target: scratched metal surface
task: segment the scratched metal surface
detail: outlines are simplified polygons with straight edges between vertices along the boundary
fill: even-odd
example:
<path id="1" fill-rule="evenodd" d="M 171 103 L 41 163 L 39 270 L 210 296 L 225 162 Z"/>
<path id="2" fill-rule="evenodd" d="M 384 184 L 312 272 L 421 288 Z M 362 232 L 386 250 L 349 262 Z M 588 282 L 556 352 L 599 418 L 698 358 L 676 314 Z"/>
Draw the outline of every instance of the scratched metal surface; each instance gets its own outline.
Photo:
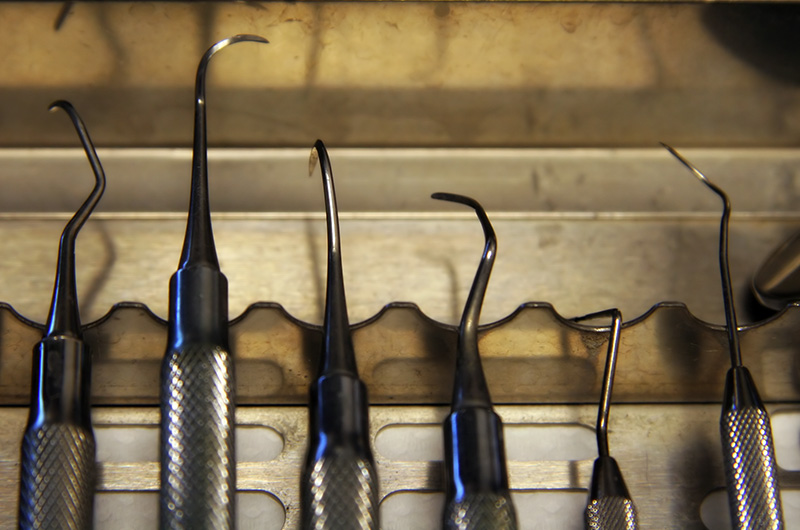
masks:
<path id="1" fill-rule="evenodd" d="M 725 486 L 718 436 L 719 407 L 715 405 L 621 405 L 612 409 L 610 442 L 637 507 L 642 528 L 706 530 L 700 514 L 706 497 Z M 441 506 L 441 422 L 448 412 L 445 407 L 379 406 L 371 409 L 371 431 L 380 481 L 383 514 L 396 513 L 395 492 L 426 494 Z M 307 420 L 305 407 L 240 407 L 237 412 L 238 428 L 269 427 L 277 449 L 268 455 L 245 455 L 236 466 L 239 492 L 259 492 L 278 500 L 282 512 L 260 521 L 266 528 L 294 530 L 299 523 L 299 475 L 305 452 L 304 430 Z M 525 509 L 530 494 L 578 491 L 587 497 L 593 458 L 592 449 L 575 449 L 575 431 L 566 430 L 558 442 L 568 448 L 557 454 L 547 454 L 548 448 L 521 452 L 519 443 L 509 454 L 509 475 L 522 530 L 549 528 L 537 524 L 537 519 L 565 530 L 582 529 L 583 509 L 577 509 L 578 523 L 562 515 L 561 519 L 545 512 L 538 515 Z M 157 436 L 143 437 L 150 446 L 134 454 L 100 448 L 100 476 L 98 504 L 103 506 L 115 494 L 134 491 L 157 496 L 158 476 L 157 453 Z M 597 409 L 593 406 L 525 406 L 498 406 L 498 412 L 507 428 L 520 429 L 530 426 L 564 427 L 581 431 L 590 439 Z M 93 419 L 101 441 L 106 430 L 131 428 L 158 431 L 157 408 L 96 408 Z M 0 420 L 5 425 L 0 452 L 0 479 L 5 484 L 13 483 L 17 472 L 15 441 L 25 422 L 25 410 L 13 408 L 0 409 Z M 795 530 L 800 509 L 795 495 L 800 487 L 800 471 L 781 471 L 780 477 L 788 504 L 786 529 Z M 0 500 L 0 521 L 4 527 L 13 525 L 17 492 L 11 487 Z M 415 437 L 391 432 L 399 426 L 424 428 L 417 440 L 430 448 L 408 450 Z M 389 530 L 409 527 L 407 519 L 385 518 L 382 527 Z M 800 412 L 798 404 L 770 406 L 770 412 Z M 154 522 L 156 513 L 140 515 L 138 524 Z M 105 518 L 98 521 L 102 528 L 112 528 Z M 429 519 L 424 528 L 435 528 Z M 405 443 L 405 454 L 397 448 Z M 427 512 L 423 501 L 418 509 Z"/>
<path id="2" fill-rule="evenodd" d="M 72 130 L 54 127 L 45 105 L 57 98 L 73 99 L 100 146 L 188 146 L 191 139 L 192 88 L 197 60 L 211 43 L 235 33 L 256 33 L 269 39 L 270 46 L 245 46 L 217 58 L 209 73 L 209 121 L 211 146 L 305 146 L 319 136 L 331 145 L 456 147 L 463 146 L 650 146 L 661 140 L 696 146 L 796 146 L 800 140 L 800 95 L 796 57 L 798 10 L 789 2 L 633 2 L 74 2 L 57 32 L 54 28 L 62 4 L 47 2 L 3 2 L 0 6 L 0 48 L 10 52 L 2 58 L 0 144 L 19 146 L 73 146 Z"/>
<path id="3" fill-rule="evenodd" d="M 500 238 L 498 259 L 482 321 L 485 325 L 509 316 L 523 301 L 546 301 L 554 307 L 531 307 L 509 322 L 485 329 L 481 338 L 492 387 L 517 449 L 536 444 L 541 431 L 516 436 L 516 426 L 581 428 L 589 449 L 557 455 L 518 453 L 508 465 L 524 529 L 543 528 L 547 504 L 525 504 L 526 495 L 585 493 L 594 456 L 590 429 L 597 409 L 588 404 L 599 387 L 598 355 L 603 346 L 601 334 L 567 326 L 558 320 L 617 304 L 626 318 L 616 396 L 626 404 L 612 407 L 612 453 L 619 460 L 645 528 L 707 528 L 701 521 L 723 483 L 716 398 L 724 366 L 722 320 L 716 264 L 717 201 L 660 150 L 461 150 L 333 150 L 332 155 L 341 204 L 345 275 L 353 323 L 370 319 L 389 301 L 415 301 L 429 319 L 401 306 L 357 330 L 356 340 L 368 354 L 358 359 L 380 404 L 372 408 L 371 417 L 387 530 L 438 510 L 436 492 L 441 488 L 438 428 L 447 392 L 436 381 L 447 379 L 453 333 L 482 245 L 476 220 L 427 199 L 429 192 L 445 190 L 471 194 L 486 204 Z M 305 178 L 307 150 L 212 151 L 215 230 L 223 269 L 231 281 L 231 316 L 260 300 L 281 302 L 293 319 L 269 305 L 238 321 L 235 348 L 253 370 L 240 370 L 246 383 L 237 417 L 241 428 L 268 427 L 275 450 L 266 456 L 244 446 L 238 463 L 241 515 L 294 529 L 305 423 L 303 375 L 312 368 L 314 352 L 296 347 L 301 337 L 316 337 L 322 302 L 324 237 L 319 182 Z M 162 318 L 166 313 L 167 280 L 176 266 L 183 230 L 189 159 L 186 150 L 104 150 L 109 176 L 109 201 L 82 233 L 78 247 L 79 293 L 86 323 L 104 316 L 112 304 L 125 300 L 142 301 Z M 800 155 L 794 150 L 689 150 L 686 154 L 732 193 L 735 211 L 732 227 L 732 269 L 743 323 L 753 323 L 743 336 L 744 354 L 773 412 L 800 410 L 792 328 L 797 307 L 771 320 L 746 305 L 748 278 L 773 247 L 800 228 L 796 197 L 800 188 Z M 152 430 L 158 424 L 148 369 L 164 352 L 163 323 L 130 307 L 124 317 L 89 329 L 90 339 L 123 365 L 97 363 L 95 422 L 100 433 L 101 486 L 97 521 L 113 526 L 120 505 L 145 515 L 150 498 L 121 493 L 157 491 L 157 437 L 135 438 L 128 429 Z M 80 198 L 86 164 L 76 150 L 5 150 L 0 175 L 3 187 L 0 248 L 1 298 L 30 319 L 42 322 L 49 302 L 57 237 L 68 211 Z M 27 359 L 38 332 L 4 313 L 0 349 L 3 439 L 0 466 L 0 526 L 12 524 L 16 513 L 19 441 L 26 414 Z M 796 459 L 799 426 L 775 441 L 789 460 Z M 783 470 L 780 479 L 791 502 L 799 487 L 796 473 Z M 115 435 L 136 443 L 103 446 L 102 430 L 120 428 Z M 274 330 L 272 361 L 260 350 L 265 328 Z M 391 429 L 422 424 L 422 430 L 386 442 Z M 667 300 L 684 301 L 689 310 L 668 305 L 637 321 L 652 305 Z M 422 368 L 428 375 L 409 385 L 398 379 Z M 259 378 L 272 384 L 259 394 Z M 399 490 L 422 496 L 409 500 Z"/>

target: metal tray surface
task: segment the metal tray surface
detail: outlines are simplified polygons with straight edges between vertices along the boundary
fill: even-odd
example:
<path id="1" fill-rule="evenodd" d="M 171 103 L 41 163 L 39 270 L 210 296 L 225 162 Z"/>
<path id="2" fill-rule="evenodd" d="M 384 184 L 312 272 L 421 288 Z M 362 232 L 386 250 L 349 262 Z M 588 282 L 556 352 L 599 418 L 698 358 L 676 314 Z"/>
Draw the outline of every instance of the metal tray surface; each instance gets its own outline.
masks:
<path id="1" fill-rule="evenodd" d="M 727 527 L 718 428 L 723 376 L 727 364 L 716 252 L 719 203 L 662 150 L 516 150 L 332 149 L 340 200 L 345 278 L 359 368 L 370 392 L 372 438 L 380 475 L 384 528 L 436 528 L 441 504 L 441 421 L 447 413 L 458 319 L 482 248 L 481 228 L 472 215 L 427 199 L 432 191 L 470 194 L 485 204 L 499 236 L 498 259 L 481 319 L 480 347 L 492 395 L 505 422 L 511 484 L 524 530 L 583 528 L 581 514 L 595 450 L 592 432 L 607 337 L 603 327 L 575 325 L 566 319 L 615 305 L 625 316 L 611 418 L 611 451 L 620 463 L 645 528 L 723 530 Z M 318 358 L 325 272 L 322 200 L 317 179 L 306 180 L 308 150 L 226 150 L 210 151 L 214 226 L 222 267 L 230 281 L 231 335 L 238 373 L 239 528 L 297 528 L 299 469 L 305 445 L 307 387 Z M 78 287 L 86 338 L 94 352 L 93 395 L 101 474 L 96 506 L 96 527 L 120 529 L 153 527 L 157 481 L 157 373 L 166 342 L 167 280 L 176 267 L 184 229 L 190 158 L 188 150 L 100 150 L 109 178 L 107 201 L 78 240 Z M 12 526 L 16 516 L 19 446 L 30 389 L 31 349 L 39 337 L 50 299 L 57 242 L 62 225 L 90 183 L 82 152 L 72 149 L 0 149 L 0 234 L 0 425 L 0 526 Z M 740 318 L 743 355 L 773 416 L 788 529 L 796 530 L 800 515 L 800 371 L 796 336 L 800 306 L 790 305 L 778 314 L 759 309 L 749 297 L 749 278 L 772 249 L 800 228 L 800 153 L 796 150 L 718 150 L 687 150 L 685 154 L 732 195 L 731 265 Z"/>

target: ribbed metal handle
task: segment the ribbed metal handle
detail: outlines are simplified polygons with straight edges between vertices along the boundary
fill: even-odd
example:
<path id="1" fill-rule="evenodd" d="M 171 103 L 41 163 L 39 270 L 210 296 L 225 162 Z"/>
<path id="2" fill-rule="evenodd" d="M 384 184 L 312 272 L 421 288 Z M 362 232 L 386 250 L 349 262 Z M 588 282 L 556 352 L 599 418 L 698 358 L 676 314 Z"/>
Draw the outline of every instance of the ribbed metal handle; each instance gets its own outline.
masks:
<path id="1" fill-rule="evenodd" d="M 516 512 L 509 496 L 508 495 L 488 494 L 467 494 L 461 500 L 450 502 L 445 508 L 443 526 L 444 530 L 517 530 Z"/>
<path id="2" fill-rule="evenodd" d="M 733 527 L 737 530 L 778 530 L 784 528 L 777 476 L 777 466 L 775 458 L 770 421 L 767 412 L 759 407 L 747 407 L 725 411 L 721 418 L 721 428 L 727 485 Z"/>
<path id="3" fill-rule="evenodd" d="M 587 507 L 586 512 L 586 528 L 589 530 L 638 530 L 638 525 L 635 507 L 631 499 L 614 496 L 609 496 L 592 500 Z"/>
<path id="4" fill-rule="evenodd" d="M 214 346 L 193 345 L 185 348 L 168 351 L 162 366 L 161 425 L 161 476 L 160 525 L 162 529 L 229 529 L 234 527 L 235 465 L 234 448 L 234 382 L 233 359 L 229 352 Z"/>
<path id="5" fill-rule="evenodd" d="M 304 509 L 301 528 L 305 530 L 379 530 L 378 519 L 379 500 L 377 474 L 372 462 L 349 451 L 339 451 L 314 460 L 303 479 L 301 485 Z"/>
<path id="6" fill-rule="evenodd" d="M 41 425 L 29 428 L 24 434 L 22 448 L 19 525 L 21 529 L 88 530 L 92 529 L 93 498 L 95 486 L 95 440 L 91 430 L 71 424 L 46 422 Z"/>

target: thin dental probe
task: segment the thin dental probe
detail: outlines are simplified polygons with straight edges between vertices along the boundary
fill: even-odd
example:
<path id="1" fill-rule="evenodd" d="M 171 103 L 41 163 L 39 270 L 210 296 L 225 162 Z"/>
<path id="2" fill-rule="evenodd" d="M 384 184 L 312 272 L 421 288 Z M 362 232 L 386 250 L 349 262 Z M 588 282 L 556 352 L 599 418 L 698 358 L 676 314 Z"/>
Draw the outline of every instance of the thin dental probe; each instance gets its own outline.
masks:
<path id="1" fill-rule="evenodd" d="M 726 193 L 671 147 L 662 143 L 665 148 L 686 167 L 704 184 L 717 194 L 723 201 L 723 210 L 720 227 L 719 260 L 731 360 L 731 368 L 727 371 L 720 425 L 728 495 L 732 524 L 736 530 L 779 530 L 783 528 L 783 518 L 770 420 L 751 375 L 742 363 L 738 337 L 738 330 L 729 270 L 728 245 L 728 228 L 730 216 L 730 201 Z"/>
<path id="2" fill-rule="evenodd" d="M 735 311 L 728 255 L 728 240 L 731 205 L 729 198 L 725 192 L 710 180 L 672 147 L 662 143 L 664 147 L 703 183 L 721 198 L 723 205 L 723 211 L 720 224 L 720 231 L 718 256 L 724 305 L 730 357 L 732 367 L 742 366 L 742 360 L 739 341 L 737 317 Z"/>
<path id="3" fill-rule="evenodd" d="M 622 318 L 620 311 L 614 308 L 571 319 L 576 322 L 611 316 L 612 321 L 609 331 L 609 340 L 606 358 L 596 430 L 598 450 L 598 457 L 594 463 L 590 492 L 585 514 L 585 522 L 587 530 L 636 530 L 638 526 L 636 509 L 625 483 L 620 469 L 615 459 L 610 456 L 608 438 L 608 426 L 611 398 L 619 346 Z"/>
<path id="4" fill-rule="evenodd" d="M 50 110 L 62 109 L 68 114 L 80 139 L 95 176 L 95 185 L 87 198 L 66 225 L 61 235 L 53 295 L 44 336 L 34 349 L 31 408 L 22 443 L 19 521 L 20 529 L 92 529 L 93 503 L 95 483 L 95 440 L 91 422 L 90 394 L 91 390 L 91 353 L 82 336 L 75 275 L 75 244 L 77 235 L 101 198 L 106 184 L 104 172 L 86 128 L 74 107 L 66 101 L 57 101 L 51 105 Z"/>
<path id="5" fill-rule="evenodd" d="M 198 65 L 195 94 L 195 113 L 191 194 L 185 239 L 178 269 L 170 279 L 168 345 L 161 369 L 160 524 L 161 529 L 229 529 L 235 527 L 234 499 L 236 490 L 234 442 L 235 414 L 235 386 L 233 357 L 230 352 L 228 333 L 228 281 L 220 270 L 212 232 L 208 193 L 205 77 L 209 61 L 221 49 L 239 42 L 267 43 L 266 39 L 253 35 L 238 35 L 219 42 L 209 48 Z"/>
<path id="6" fill-rule="evenodd" d="M 468 197 L 447 193 L 434 193 L 431 198 L 464 204 L 474 209 L 484 231 L 485 245 L 481 260 L 466 303 L 460 324 L 451 412 L 444 422 L 445 482 L 445 507 L 443 515 L 443 529 L 448 530 L 515 530 L 518 526 L 509 488 L 501 419 L 494 411 L 480 360 L 477 337 L 479 317 L 497 250 L 496 236 L 486 213 L 478 202 Z"/>
<path id="7" fill-rule="evenodd" d="M 359 380 L 347 312 L 342 265 L 338 215 L 333 176 L 329 157 L 323 141 L 316 140 L 309 162 L 309 175 L 313 174 L 318 162 L 321 169 L 326 209 L 328 253 L 328 268 L 325 312 L 323 329 L 324 341 L 318 377 L 310 387 L 308 450 L 301 480 L 301 528 L 309 530 L 375 530 L 379 528 L 379 486 L 376 467 L 370 446 L 367 391 L 363 381 Z"/>

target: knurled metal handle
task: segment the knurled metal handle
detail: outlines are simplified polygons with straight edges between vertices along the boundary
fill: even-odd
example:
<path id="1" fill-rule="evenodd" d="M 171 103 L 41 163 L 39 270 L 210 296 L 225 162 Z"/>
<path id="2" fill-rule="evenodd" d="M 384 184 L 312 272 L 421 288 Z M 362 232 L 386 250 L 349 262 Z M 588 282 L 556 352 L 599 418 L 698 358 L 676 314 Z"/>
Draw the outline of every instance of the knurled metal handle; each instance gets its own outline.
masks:
<path id="1" fill-rule="evenodd" d="M 467 494 L 460 500 L 450 502 L 445 508 L 443 526 L 444 530 L 517 530 L 517 523 L 515 510 L 509 495 L 484 493 Z"/>
<path id="2" fill-rule="evenodd" d="M 301 490 L 303 513 L 301 528 L 305 530 L 379 530 L 379 496 L 377 474 L 373 463 L 369 460 L 348 451 L 341 451 L 320 457 L 307 467 L 307 475 L 302 478 Z"/>
<path id="3" fill-rule="evenodd" d="M 733 528 L 737 530 L 779 530 L 784 528 L 774 449 L 770 421 L 767 412 L 761 408 L 753 407 L 745 407 L 726 411 L 721 418 L 721 429 L 727 486 Z"/>
<path id="4" fill-rule="evenodd" d="M 232 529 L 234 525 L 235 474 L 234 439 L 235 408 L 234 403 L 234 371 L 232 355 L 220 347 L 195 345 L 168 352 L 162 366 L 160 528 L 165 529 L 199 530 L 204 529 Z"/>
<path id="5" fill-rule="evenodd" d="M 638 525 L 636 511 L 632 500 L 624 497 L 614 496 L 606 496 L 598 499 L 593 499 L 588 505 L 585 513 L 586 519 L 586 528 L 589 530 L 638 530 Z"/>
<path id="6" fill-rule="evenodd" d="M 42 425 L 29 428 L 23 436 L 21 462 L 21 480 L 19 514 L 19 528 L 24 529 L 71 530 L 91 530 L 93 515 L 93 499 L 95 487 L 95 441 L 92 430 L 72 424 L 46 422 Z"/>

